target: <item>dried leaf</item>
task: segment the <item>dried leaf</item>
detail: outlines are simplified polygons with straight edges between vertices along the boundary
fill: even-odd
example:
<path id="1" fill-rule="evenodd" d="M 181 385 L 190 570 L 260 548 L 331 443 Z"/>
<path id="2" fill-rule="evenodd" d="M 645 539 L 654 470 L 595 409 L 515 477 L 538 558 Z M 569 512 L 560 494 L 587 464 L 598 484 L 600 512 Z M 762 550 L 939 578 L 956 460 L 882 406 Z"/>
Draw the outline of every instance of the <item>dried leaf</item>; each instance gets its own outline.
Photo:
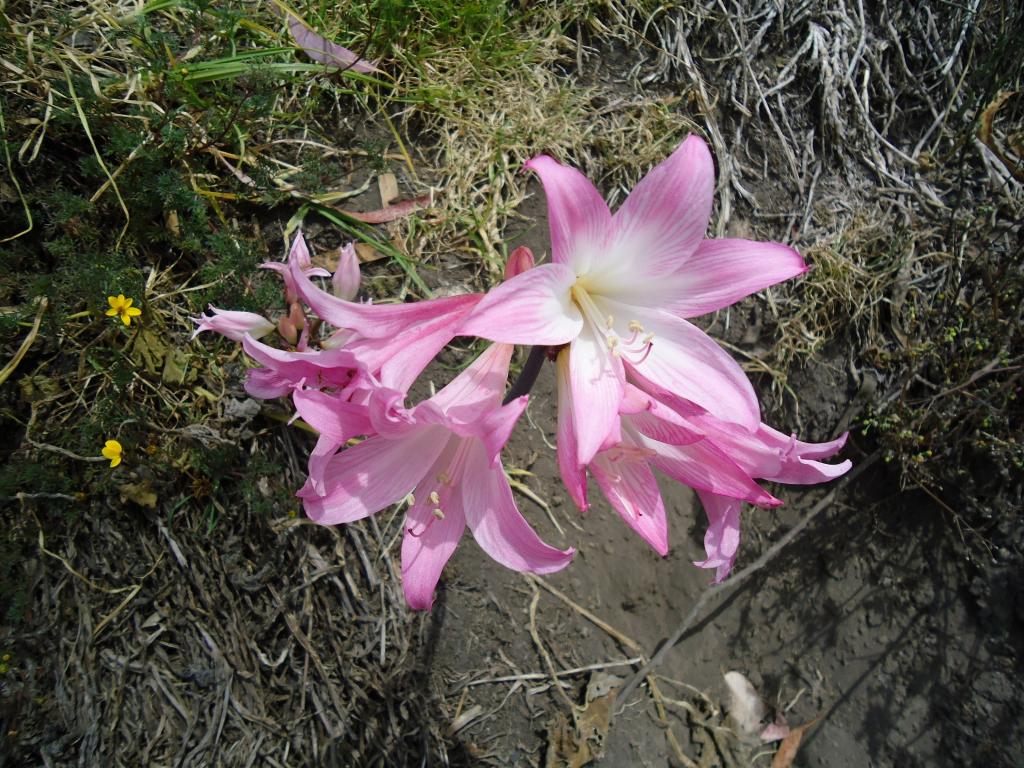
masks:
<path id="1" fill-rule="evenodd" d="M 300 19 L 292 14 L 288 14 L 288 28 L 297 45 L 314 61 L 343 70 L 350 69 L 356 72 L 367 74 L 377 71 L 376 65 L 363 59 L 354 52 L 344 47 L 327 40 L 315 32 Z"/>
<path id="2" fill-rule="evenodd" d="M 355 248 L 360 261 L 363 263 L 373 262 L 385 258 L 385 255 L 376 249 L 372 245 L 365 243 L 356 243 Z"/>
<path id="3" fill-rule="evenodd" d="M 604 742 L 611 723 L 616 694 L 623 680 L 604 673 L 595 673 L 588 684 L 587 695 L 588 703 L 577 719 L 577 728 L 573 729 L 564 715 L 559 712 L 549 727 L 549 742 L 545 767 L 550 768 L 580 768 L 601 758 L 604 753 Z"/>
<path id="4" fill-rule="evenodd" d="M 364 212 L 357 212 L 338 209 L 344 215 L 362 222 L 372 224 L 380 224 L 394 221 L 426 206 L 430 200 L 429 194 L 390 205 L 376 211 Z"/>
<path id="5" fill-rule="evenodd" d="M 782 742 L 772 761 L 771 768 L 790 768 L 797 754 L 804 733 L 819 722 L 823 716 L 819 715 L 810 721 L 792 729 Z"/>
<path id="6" fill-rule="evenodd" d="M 378 178 L 378 185 L 381 201 L 381 205 L 385 207 L 389 206 L 399 195 L 397 180 L 394 174 L 390 173 L 383 173 Z"/>
<path id="7" fill-rule="evenodd" d="M 158 334 L 148 328 L 142 328 L 134 339 L 130 353 L 130 357 L 134 364 L 145 369 L 151 374 L 157 374 L 161 372 L 168 349 L 167 345 L 161 340 Z"/>

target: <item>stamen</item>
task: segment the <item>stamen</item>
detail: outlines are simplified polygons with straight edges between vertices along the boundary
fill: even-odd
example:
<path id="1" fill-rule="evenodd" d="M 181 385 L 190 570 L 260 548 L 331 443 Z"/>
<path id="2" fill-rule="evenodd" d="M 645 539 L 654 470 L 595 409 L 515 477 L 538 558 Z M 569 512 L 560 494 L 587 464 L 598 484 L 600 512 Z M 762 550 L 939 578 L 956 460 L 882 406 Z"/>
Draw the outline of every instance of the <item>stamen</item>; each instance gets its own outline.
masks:
<path id="1" fill-rule="evenodd" d="M 443 471 L 438 474 L 436 478 L 438 483 L 442 485 L 450 485 L 452 481 L 449 475 Z"/>
<path id="2" fill-rule="evenodd" d="M 432 510 L 432 514 L 436 520 L 443 520 L 445 516 L 443 510 L 439 508 L 435 508 Z"/>
<path id="3" fill-rule="evenodd" d="M 410 506 L 414 506 L 416 502 L 416 501 L 415 497 L 413 493 L 409 493 L 407 497 L 407 501 L 409 505 Z"/>
<path id="4" fill-rule="evenodd" d="M 639 333 L 643 332 L 644 328 L 642 324 L 638 321 L 634 320 L 630 320 L 628 326 L 629 330 L 634 332 Z"/>
<path id="5" fill-rule="evenodd" d="M 431 503 L 435 505 L 435 506 L 440 504 L 440 499 L 438 494 L 436 490 L 431 491 L 429 496 Z"/>
<path id="6" fill-rule="evenodd" d="M 606 322 L 606 327 L 608 330 L 612 330 L 614 326 L 614 318 L 612 315 L 608 315 Z"/>

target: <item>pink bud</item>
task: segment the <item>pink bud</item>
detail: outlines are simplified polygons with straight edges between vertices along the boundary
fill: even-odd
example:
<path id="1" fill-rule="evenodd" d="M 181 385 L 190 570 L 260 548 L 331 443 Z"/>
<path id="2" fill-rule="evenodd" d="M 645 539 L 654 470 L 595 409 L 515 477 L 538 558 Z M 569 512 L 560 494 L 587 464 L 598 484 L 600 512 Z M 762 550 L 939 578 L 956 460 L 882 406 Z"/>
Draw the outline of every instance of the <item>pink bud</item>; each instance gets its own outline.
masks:
<path id="1" fill-rule="evenodd" d="M 332 279 L 332 285 L 334 294 L 343 300 L 350 301 L 356 297 L 359 289 L 361 276 L 358 256 L 353 243 L 349 243 L 340 249 L 339 261 Z"/>
<path id="2" fill-rule="evenodd" d="M 508 258 L 506 263 L 504 276 L 506 280 L 510 279 L 534 267 L 535 263 L 534 257 L 531 250 L 526 246 L 520 246 L 512 251 Z"/>
<path id="3" fill-rule="evenodd" d="M 192 336 L 193 340 L 200 333 L 206 331 L 213 331 L 236 341 L 241 341 L 247 333 L 254 338 L 259 338 L 274 330 L 274 324 L 260 315 L 251 312 L 222 310 L 210 305 L 208 309 L 214 313 L 213 317 L 205 315 L 191 319 L 197 326 Z"/>
<path id="4" fill-rule="evenodd" d="M 281 316 L 278 321 L 277 330 L 281 337 L 290 344 L 294 346 L 298 340 L 298 329 L 288 316 Z"/>

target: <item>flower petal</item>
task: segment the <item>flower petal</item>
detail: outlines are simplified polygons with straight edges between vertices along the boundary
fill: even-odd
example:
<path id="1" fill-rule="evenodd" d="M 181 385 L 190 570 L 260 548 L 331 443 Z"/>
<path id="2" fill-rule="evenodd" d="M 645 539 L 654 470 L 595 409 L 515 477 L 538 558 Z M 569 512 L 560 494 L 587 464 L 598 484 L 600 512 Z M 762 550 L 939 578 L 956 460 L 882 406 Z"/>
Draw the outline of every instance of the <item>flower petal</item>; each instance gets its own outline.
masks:
<path id="1" fill-rule="evenodd" d="M 700 568 L 716 568 L 714 583 L 719 583 L 724 580 L 731 570 L 737 554 L 740 541 L 740 514 L 741 504 L 740 500 L 701 491 L 697 492 L 710 522 L 705 535 L 704 543 L 707 557 L 704 561 L 694 562 Z"/>
<path id="2" fill-rule="evenodd" d="M 617 426 L 619 406 L 623 398 L 625 380 L 622 362 L 613 355 L 604 338 L 596 333 L 588 322 L 569 346 L 569 377 L 573 401 L 577 405 L 573 409 L 573 426 L 577 443 L 577 460 L 580 465 L 587 465 L 601 447 L 608 435 Z"/>
<path id="3" fill-rule="evenodd" d="M 774 507 L 783 503 L 757 485 L 752 478 L 720 449 L 707 439 L 687 445 L 667 445 L 642 436 L 637 433 L 637 444 L 658 454 L 650 459 L 653 466 L 670 477 L 693 488 L 735 498 L 739 498 L 761 506 Z"/>
<path id="4" fill-rule="evenodd" d="M 341 397 L 316 390 L 304 389 L 296 389 L 293 394 L 293 401 L 299 414 L 306 422 L 320 433 L 331 437 L 341 443 L 355 436 L 370 434 L 372 429 L 366 406 L 352 403 Z"/>
<path id="5" fill-rule="evenodd" d="M 391 337 L 419 323 L 426 322 L 446 314 L 465 312 L 480 300 L 479 294 L 470 294 L 399 304 L 367 304 L 345 301 L 316 286 L 298 266 L 290 262 L 289 269 L 299 296 L 319 317 L 337 328 L 351 329 L 368 338 L 380 338 Z"/>
<path id="6" fill-rule="evenodd" d="M 508 376 L 509 366 L 514 347 L 509 344 L 492 344 L 455 378 L 433 396 L 431 400 L 452 418 L 467 423 L 475 420 L 500 406 Z"/>
<path id="7" fill-rule="evenodd" d="M 623 357 L 629 371 L 640 379 L 640 385 L 645 380 L 693 403 L 723 419 L 740 423 L 754 431 L 760 423 L 760 411 L 756 395 L 742 368 L 704 332 L 689 322 L 664 312 L 623 304 L 605 299 L 594 301 L 607 315 L 639 321 L 646 332 L 653 333 L 653 346 L 643 359 L 632 363 L 628 355 Z"/>
<path id="8" fill-rule="evenodd" d="M 705 142 L 692 134 L 665 160 L 649 172 L 634 188 L 614 215 L 611 236 L 600 266 L 595 266 L 595 279 L 601 279 L 602 294 L 613 295 L 615 283 L 625 287 L 649 283 L 651 279 L 671 274 L 690 258 L 702 241 L 711 215 L 715 183 L 713 159 Z"/>
<path id="9" fill-rule="evenodd" d="M 664 305 L 665 310 L 684 318 L 697 316 L 721 309 L 770 286 L 805 273 L 809 269 L 800 254 L 794 249 L 781 243 L 752 241 L 740 239 L 711 239 L 702 241 L 694 254 L 671 276 L 675 298 Z"/>
<path id="10" fill-rule="evenodd" d="M 557 423 L 557 461 L 562 479 L 570 496 L 580 510 L 585 511 L 590 507 L 587 498 L 587 485 L 585 467 L 578 462 L 578 451 L 574 425 L 576 420 L 569 373 L 569 350 L 565 349 L 558 354 L 556 362 L 558 402 Z"/>
<path id="11" fill-rule="evenodd" d="M 247 370 L 244 384 L 245 391 L 252 397 L 259 399 L 272 399 L 289 394 L 293 388 L 293 384 L 274 370 L 269 368 L 255 368 Z"/>
<path id="12" fill-rule="evenodd" d="M 603 198 L 590 181 L 578 170 L 561 164 L 547 156 L 541 155 L 527 162 L 524 167 L 536 173 L 543 184 L 548 206 L 548 215 L 552 244 L 552 263 L 569 265 L 578 275 L 588 271 L 592 263 L 601 257 L 612 222 L 611 214 Z"/>
<path id="13" fill-rule="evenodd" d="M 448 437 L 444 429 L 427 427 L 413 432 L 395 440 L 389 440 L 382 437 L 372 437 L 339 453 L 331 459 L 324 475 L 325 495 L 321 496 L 311 490 L 300 491 L 307 515 L 317 523 L 328 525 L 349 522 L 363 518 L 399 501 L 413 490 L 433 463 L 437 455 L 437 447 Z"/>
<path id="14" fill-rule="evenodd" d="M 413 609 L 426 610 L 431 607 L 437 582 L 444 567 L 454 551 L 465 529 L 466 522 L 462 506 L 462 498 L 455 483 L 460 483 L 463 476 L 451 477 L 452 482 L 441 482 L 440 477 L 454 470 L 452 466 L 454 457 L 467 447 L 465 442 L 457 438 L 451 438 L 443 446 L 436 461 L 415 489 L 415 501 L 407 512 L 401 554 L 403 590 L 408 603 Z"/>
<path id="15" fill-rule="evenodd" d="M 570 290 L 577 277 L 571 268 L 561 264 L 546 264 L 531 269 L 491 289 L 473 311 L 459 332 L 463 335 L 473 335 L 499 342 L 514 344 L 552 345 L 568 343 L 579 333 L 583 323 L 582 316 L 572 301 Z"/>
<path id="16" fill-rule="evenodd" d="M 570 563 L 574 552 L 572 548 L 563 551 L 548 545 L 542 541 L 517 508 L 507 479 L 500 461 L 495 467 L 479 444 L 470 448 L 462 484 L 463 506 L 467 522 L 478 544 L 495 561 L 513 570 L 545 574 L 560 570 Z"/>
<path id="17" fill-rule="evenodd" d="M 649 467 L 647 459 L 640 451 L 613 448 L 595 456 L 589 468 L 604 495 L 626 523 L 660 555 L 665 556 L 668 552 L 667 521 L 662 497 L 655 478 Z"/>

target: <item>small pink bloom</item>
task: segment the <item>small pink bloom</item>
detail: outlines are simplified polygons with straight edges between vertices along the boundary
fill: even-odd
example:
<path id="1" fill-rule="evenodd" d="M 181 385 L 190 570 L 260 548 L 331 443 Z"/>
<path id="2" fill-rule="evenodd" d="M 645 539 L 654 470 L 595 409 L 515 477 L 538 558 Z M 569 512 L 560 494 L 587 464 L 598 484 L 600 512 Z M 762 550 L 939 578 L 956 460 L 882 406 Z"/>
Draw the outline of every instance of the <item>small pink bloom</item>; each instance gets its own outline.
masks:
<path id="1" fill-rule="evenodd" d="M 401 406 L 402 393 L 381 389 L 370 397 L 369 416 L 376 435 L 327 459 L 323 495 L 310 488 L 300 491 L 307 514 L 317 523 L 334 524 L 356 521 L 413 495 L 407 511 L 402 549 L 403 589 L 411 608 L 429 609 L 440 574 L 468 524 L 479 546 L 499 563 L 515 570 L 549 574 L 568 565 L 574 550 L 558 550 L 542 542 L 518 510 L 500 460 L 500 453 L 526 403 L 526 396 L 500 406 L 512 350 L 509 345 L 494 345 L 435 396 L 409 410 Z M 337 426 L 326 411 L 320 417 L 307 410 L 313 426 L 326 432 Z"/>
<path id="2" fill-rule="evenodd" d="M 246 334 L 258 339 L 274 330 L 275 326 L 272 322 L 260 315 L 250 312 L 240 311 L 222 310 L 210 305 L 208 310 L 214 313 L 212 316 L 206 315 L 191 319 L 197 325 L 190 339 L 195 339 L 199 334 L 205 331 L 213 331 L 235 341 L 241 341 Z"/>

